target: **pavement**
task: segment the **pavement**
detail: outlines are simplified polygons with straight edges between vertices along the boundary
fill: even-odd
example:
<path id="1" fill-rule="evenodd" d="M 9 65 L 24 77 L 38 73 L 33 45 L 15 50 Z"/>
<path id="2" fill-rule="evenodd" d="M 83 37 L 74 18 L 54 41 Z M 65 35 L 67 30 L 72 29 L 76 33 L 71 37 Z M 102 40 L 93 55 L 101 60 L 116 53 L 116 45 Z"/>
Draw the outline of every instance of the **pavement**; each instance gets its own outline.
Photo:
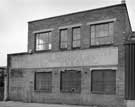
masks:
<path id="1" fill-rule="evenodd" d="M 48 104 L 34 103 L 25 103 L 21 102 L 7 101 L 1 101 L 0 103 L 0 107 L 98 107 L 96 106 L 85 106 L 75 105 L 71 105 L 57 104 Z"/>

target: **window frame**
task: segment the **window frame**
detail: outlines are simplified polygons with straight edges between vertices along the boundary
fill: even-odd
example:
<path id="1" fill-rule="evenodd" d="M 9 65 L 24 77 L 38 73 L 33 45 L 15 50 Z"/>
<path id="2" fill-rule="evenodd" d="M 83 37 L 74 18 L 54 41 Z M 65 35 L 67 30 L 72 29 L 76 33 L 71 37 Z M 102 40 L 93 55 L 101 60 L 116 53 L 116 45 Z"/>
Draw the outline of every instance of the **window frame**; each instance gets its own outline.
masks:
<path id="1" fill-rule="evenodd" d="M 69 93 L 80 94 L 81 93 L 81 89 L 82 83 L 81 85 L 82 81 L 82 77 L 81 70 L 63 70 L 65 71 L 61 71 L 60 74 L 60 92 L 63 93 Z M 73 72 L 80 73 L 80 88 L 78 89 L 79 91 L 78 92 L 70 90 L 72 91 L 67 90 L 69 91 L 67 91 L 63 90 L 62 87 L 62 73 L 64 73 L 65 72 Z"/>
<path id="2" fill-rule="evenodd" d="M 34 33 L 35 37 L 35 41 L 34 44 L 35 44 L 34 48 L 35 52 L 49 51 L 53 50 L 52 49 L 52 31 L 50 29 L 50 31 L 36 32 Z M 48 37 L 47 36 L 48 40 L 48 43 L 44 43 L 43 44 L 42 46 L 46 46 L 44 45 L 47 44 L 48 44 L 47 47 L 48 45 L 48 48 L 46 49 L 39 49 L 38 51 L 37 46 L 38 48 L 39 44 L 37 44 L 38 35 L 39 37 L 41 33 L 42 34 L 46 33 Z M 49 50 L 49 44 L 51 45 L 51 48 Z M 51 37 L 48 36 L 50 36 L 49 33 L 51 33 Z M 45 35 L 44 34 L 44 36 L 45 36 Z"/>
<path id="3" fill-rule="evenodd" d="M 93 23 L 89 25 L 90 39 L 90 46 L 89 47 L 101 46 L 105 46 L 112 45 L 114 41 L 114 35 L 113 37 L 114 33 L 114 21 L 111 21 L 107 22 L 103 22 L 97 23 Z M 108 29 L 107 27 L 108 30 L 109 31 L 104 33 L 108 33 L 108 36 L 104 36 L 102 37 L 103 36 L 99 37 L 95 34 L 99 32 L 96 32 L 97 28 L 98 27 L 103 25 L 104 27 L 106 25 L 107 23 Z M 102 39 L 106 39 L 107 37 L 109 40 L 109 42 L 107 39 L 108 42 L 103 41 L 98 43 L 96 43 L 97 41 Z M 94 29 L 94 37 L 92 37 L 92 31 L 91 30 L 93 25 Z M 111 35 L 109 34 L 111 30 L 110 31 L 110 26 L 112 26 L 112 30 L 113 28 L 112 33 Z M 94 43 L 92 43 L 92 41 L 94 38 Z M 113 40 L 110 40 L 111 38 Z M 111 24 L 113 25 L 110 25 Z"/>
<path id="4" fill-rule="evenodd" d="M 59 32 L 59 48 L 62 50 L 67 50 L 68 48 L 68 28 L 62 28 L 64 29 L 60 29 Z M 61 34 L 62 31 L 66 31 L 67 33 L 66 37 L 67 35 L 67 40 L 66 41 L 62 41 L 61 37 L 62 39 Z M 67 47 L 66 48 L 62 48 L 61 45 L 63 42 L 66 43 Z"/>
<path id="5" fill-rule="evenodd" d="M 72 41 L 71 45 L 72 49 L 80 49 L 81 48 L 81 26 L 75 26 L 77 27 L 72 27 L 72 40 L 70 41 Z M 74 40 L 74 29 L 78 29 L 79 27 L 80 30 L 79 31 L 80 39 L 78 39 Z M 80 42 L 79 46 L 75 47 L 74 48 L 74 44 L 73 46 L 74 42 L 78 42 L 79 41 Z M 76 36 L 76 35 L 75 34 L 75 36 Z"/>
<path id="6" fill-rule="evenodd" d="M 52 71 L 43 72 L 43 71 L 38 72 L 38 71 L 34 73 L 34 91 L 41 91 L 49 93 L 52 93 L 52 85 L 53 81 L 52 80 L 53 80 L 52 75 Z M 51 84 L 49 85 L 51 85 L 51 89 L 49 90 L 44 90 L 36 89 L 36 85 L 37 79 L 36 74 L 38 73 L 50 73 L 51 77 L 50 81 L 51 79 Z"/>
<path id="7" fill-rule="evenodd" d="M 102 95 L 115 95 L 116 94 L 116 71 L 117 71 L 117 69 L 111 69 L 111 68 L 107 68 L 107 69 L 106 68 L 104 69 L 104 68 L 102 68 L 100 69 L 100 68 L 99 69 L 91 69 L 91 87 L 90 90 L 92 94 L 102 94 Z M 108 72 L 107 70 L 110 70 L 113 71 L 115 73 L 115 77 L 114 78 L 115 78 L 114 84 L 115 83 L 115 87 L 114 88 L 115 88 L 114 93 L 111 92 L 111 93 L 107 93 L 107 92 L 105 92 L 104 90 L 103 91 L 93 91 L 93 75 L 92 75 L 92 72 L 94 72 L 94 71 L 100 71 L 100 72 Z M 104 78 L 103 78 L 104 79 Z M 104 85 L 104 84 L 103 84 Z M 104 87 L 104 86 L 103 86 Z"/>

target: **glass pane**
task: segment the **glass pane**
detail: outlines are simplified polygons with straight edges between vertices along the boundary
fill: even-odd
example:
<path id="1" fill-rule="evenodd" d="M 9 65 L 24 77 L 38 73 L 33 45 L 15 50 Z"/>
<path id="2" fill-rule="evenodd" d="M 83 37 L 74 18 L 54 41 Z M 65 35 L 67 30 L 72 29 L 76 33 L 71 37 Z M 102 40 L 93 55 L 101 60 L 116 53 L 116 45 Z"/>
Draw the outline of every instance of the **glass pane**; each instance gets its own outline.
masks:
<path id="1" fill-rule="evenodd" d="M 60 33 L 61 37 L 61 41 L 67 41 L 67 30 L 65 29 L 66 30 L 61 30 Z"/>
<path id="2" fill-rule="evenodd" d="M 76 40 L 78 41 L 73 41 L 73 48 L 80 47 L 80 40 Z"/>
<path id="3" fill-rule="evenodd" d="M 104 89 L 105 93 L 112 94 L 116 93 L 115 92 L 116 84 L 116 76 L 115 71 L 111 70 L 107 70 L 105 71 L 104 72 Z"/>
<path id="4" fill-rule="evenodd" d="M 36 51 L 37 50 L 43 50 L 44 49 L 44 45 L 37 45 Z"/>
<path id="5" fill-rule="evenodd" d="M 51 41 L 52 33 L 50 32 L 46 32 L 42 33 L 36 34 L 36 50 L 46 50 L 51 49 L 50 45 L 51 47 Z"/>
<path id="6" fill-rule="evenodd" d="M 91 27 L 91 45 L 98 45 L 109 44 L 113 43 L 113 23 L 112 22 L 110 23 L 101 24 L 93 25 Z"/>
<path id="7" fill-rule="evenodd" d="M 44 43 L 48 43 L 48 33 L 41 33 L 39 37 L 39 39 L 43 40 Z"/>
<path id="8" fill-rule="evenodd" d="M 50 42 L 48 45 L 48 49 L 51 50 L 52 48 L 52 44 Z"/>
<path id="9" fill-rule="evenodd" d="M 93 25 L 89 26 L 91 27 L 91 32 L 95 32 L 95 26 L 97 25 Z"/>
<path id="10" fill-rule="evenodd" d="M 104 31 L 103 37 L 109 36 L 109 24 L 104 24 L 103 29 L 103 33 Z"/>
<path id="11" fill-rule="evenodd" d="M 108 36 L 106 37 L 98 37 L 94 40 L 96 40 L 96 45 L 108 44 L 113 43 L 113 37 L 112 36 Z"/>
<path id="12" fill-rule="evenodd" d="M 44 43 L 42 51 L 43 50 L 49 50 L 49 44 L 45 44 Z"/>
<path id="13" fill-rule="evenodd" d="M 95 45 L 95 38 L 91 38 L 91 45 Z"/>
<path id="14" fill-rule="evenodd" d="M 62 42 L 61 44 L 61 48 L 67 48 L 67 42 Z"/>
<path id="15" fill-rule="evenodd" d="M 51 43 L 52 37 L 52 32 L 49 32 L 48 35 L 48 42 Z"/>
<path id="16" fill-rule="evenodd" d="M 92 73 L 92 90 L 93 92 L 102 93 L 104 92 L 104 85 L 103 72 L 99 70 L 93 70 Z"/>
<path id="17" fill-rule="evenodd" d="M 44 42 L 42 39 L 38 39 L 37 37 L 36 41 L 36 45 L 41 44 L 45 43 Z"/>
<path id="18" fill-rule="evenodd" d="M 101 25 L 96 25 L 96 37 L 102 37 L 109 36 L 109 29 L 108 31 L 109 27 L 108 24 L 99 24 Z"/>
<path id="19" fill-rule="evenodd" d="M 109 36 L 113 36 L 113 23 L 109 23 Z"/>
<path id="20" fill-rule="evenodd" d="M 102 25 L 96 25 L 96 37 L 100 37 L 102 34 Z"/>
<path id="21" fill-rule="evenodd" d="M 73 40 L 81 39 L 80 38 L 80 28 L 73 28 Z"/>
<path id="22" fill-rule="evenodd" d="M 91 33 L 90 31 L 91 35 L 90 34 L 91 38 L 95 38 L 95 25 L 92 25 L 91 28 Z"/>

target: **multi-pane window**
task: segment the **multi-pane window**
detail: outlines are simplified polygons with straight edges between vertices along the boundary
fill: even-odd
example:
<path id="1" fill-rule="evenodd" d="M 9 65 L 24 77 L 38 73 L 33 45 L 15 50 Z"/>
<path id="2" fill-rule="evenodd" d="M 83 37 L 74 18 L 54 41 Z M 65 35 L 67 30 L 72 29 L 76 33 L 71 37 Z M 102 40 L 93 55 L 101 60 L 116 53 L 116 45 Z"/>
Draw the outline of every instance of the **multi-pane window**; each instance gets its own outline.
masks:
<path id="1" fill-rule="evenodd" d="M 95 24 L 90 26 L 91 41 L 91 45 L 100 45 L 109 44 L 113 43 L 113 22 L 109 22 L 109 23 Z"/>
<path id="2" fill-rule="evenodd" d="M 107 70 L 93 70 L 92 73 L 92 84 L 91 91 L 96 94 L 100 93 L 103 94 L 115 94 L 116 84 L 116 74 L 115 70 L 105 69 Z"/>
<path id="3" fill-rule="evenodd" d="M 38 91 L 42 90 L 47 92 L 51 92 L 52 90 L 52 72 L 36 72 L 35 75 L 35 90 L 40 90 Z"/>
<path id="4" fill-rule="evenodd" d="M 80 32 L 80 27 L 76 27 L 72 29 L 72 48 L 80 48 L 80 35 L 81 37 Z"/>
<path id="5" fill-rule="evenodd" d="M 80 93 L 81 91 L 81 71 L 69 70 L 65 70 L 67 71 L 62 71 L 61 74 L 61 84 L 60 85 L 62 86 L 60 87 L 62 92 L 73 93 Z"/>
<path id="6" fill-rule="evenodd" d="M 51 48 L 51 44 L 52 32 L 44 32 L 40 33 L 37 33 L 36 36 L 36 49 L 37 51 L 44 50 L 50 50 Z"/>
<path id="7" fill-rule="evenodd" d="M 67 29 L 61 29 L 60 32 L 60 48 L 63 49 L 67 49 L 68 41 L 68 37 L 67 39 L 68 34 L 67 33 Z"/>

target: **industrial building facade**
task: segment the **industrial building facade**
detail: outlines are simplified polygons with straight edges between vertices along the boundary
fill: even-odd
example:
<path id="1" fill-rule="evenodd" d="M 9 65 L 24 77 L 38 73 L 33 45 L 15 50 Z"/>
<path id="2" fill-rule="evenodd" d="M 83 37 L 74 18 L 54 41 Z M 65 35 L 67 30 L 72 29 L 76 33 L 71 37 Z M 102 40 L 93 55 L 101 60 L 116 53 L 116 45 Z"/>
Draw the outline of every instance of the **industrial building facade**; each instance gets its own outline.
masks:
<path id="1" fill-rule="evenodd" d="M 28 52 L 23 53 L 11 54 L 8 55 L 8 95 L 8 99 L 13 100 L 17 100 L 27 102 L 50 103 L 76 104 L 89 105 L 110 105 L 117 107 L 121 107 L 125 106 L 125 67 L 126 63 L 125 54 L 125 42 L 129 39 L 132 34 L 132 30 L 130 24 L 126 4 L 120 4 L 96 9 L 80 12 L 59 16 L 40 20 L 32 21 L 28 23 Z"/>

